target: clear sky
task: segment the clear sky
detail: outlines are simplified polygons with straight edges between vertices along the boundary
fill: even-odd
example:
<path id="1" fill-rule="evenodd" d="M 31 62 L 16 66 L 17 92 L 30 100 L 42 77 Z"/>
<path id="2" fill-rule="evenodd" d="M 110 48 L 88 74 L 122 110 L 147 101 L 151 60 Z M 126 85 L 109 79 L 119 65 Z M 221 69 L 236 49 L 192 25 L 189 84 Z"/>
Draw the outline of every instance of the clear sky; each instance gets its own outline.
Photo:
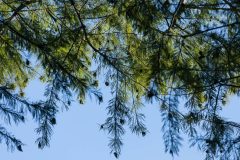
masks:
<path id="1" fill-rule="evenodd" d="M 69 111 L 60 113 L 57 118 L 57 124 L 54 129 L 54 134 L 51 141 L 51 146 L 42 150 L 38 149 L 35 143 L 36 137 L 34 130 L 38 126 L 30 119 L 24 124 L 18 125 L 17 127 L 13 125 L 8 129 L 25 143 L 23 147 L 23 152 L 16 151 L 12 152 L 6 150 L 6 146 L 2 144 L 0 146 L 0 151 L 1 159 L 6 160 L 75 160 L 83 159 L 86 160 L 115 160 L 114 156 L 109 153 L 110 149 L 108 147 L 108 135 L 102 131 L 99 130 L 99 124 L 103 123 L 106 117 L 106 111 L 107 101 L 105 100 L 103 104 L 99 105 L 93 101 L 88 100 L 87 104 L 81 105 L 77 103 L 73 103 Z M 123 137 L 124 143 L 122 150 L 122 154 L 119 159 L 122 160 L 172 160 L 173 158 L 164 152 L 164 147 L 161 130 L 161 118 L 159 109 L 157 105 L 152 105 L 146 104 L 142 111 L 146 116 L 146 122 L 149 132 L 145 137 L 139 137 L 127 131 L 127 134 Z M 175 160 L 202 160 L 205 155 L 194 148 L 189 148 L 189 144 L 185 141 L 178 157 L 174 157 Z M 240 100 L 236 97 L 232 97 L 227 106 L 223 110 L 223 115 L 237 122 L 240 122 L 240 115 L 239 117 L 240 109 L 239 104 Z M 37 81 L 33 81 L 27 89 L 26 91 L 28 96 L 35 99 L 41 97 L 44 90 L 44 87 Z M 106 98 L 110 96 L 106 93 L 106 89 L 102 88 L 102 91 Z"/>

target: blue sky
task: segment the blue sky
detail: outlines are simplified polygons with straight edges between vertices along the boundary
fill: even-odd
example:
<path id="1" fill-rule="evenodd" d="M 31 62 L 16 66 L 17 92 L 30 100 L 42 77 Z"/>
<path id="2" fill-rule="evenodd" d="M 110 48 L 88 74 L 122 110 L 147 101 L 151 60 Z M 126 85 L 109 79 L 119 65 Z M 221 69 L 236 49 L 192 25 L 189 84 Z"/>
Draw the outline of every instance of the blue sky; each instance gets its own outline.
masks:
<path id="1" fill-rule="evenodd" d="M 94 160 L 96 159 L 101 160 L 116 160 L 109 152 L 110 150 L 107 145 L 108 143 L 108 135 L 102 131 L 99 130 L 99 124 L 103 123 L 106 117 L 106 112 L 107 100 L 105 100 L 103 104 L 99 105 L 93 101 L 88 100 L 86 104 L 82 105 L 74 102 L 69 111 L 60 113 L 57 118 L 57 124 L 54 129 L 54 134 L 51 141 L 51 146 L 42 150 L 38 149 L 35 143 L 36 135 L 34 130 L 37 126 L 30 118 L 25 124 L 21 124 L 17 126 L 11 126 L 10 131 L 23 141 L 25 145 L 22 152 L 17 151 L 13 152 L 7 151 L 5 145 L 0 145 L 0 149 L 1 159 L 8 160 L 50 160 L 54 159 L 59 160 L 75 160 L 79 159 Z M 123 138 L 124 142 L 124 145 L 122 149 L 122 154 L 119 159 L 122 160 L 172 160 L 172 157 L 164 152 L 164 148 L 161 130 L 161 118 L 158 106 L 151 104 L 146 104 L 142 111 L 146 116 L 146 122 L 149 132 L 145 137 L 139 137 L 128 132 Z M 223 109 L 223 115 L 231 120 L 238 122 L 240 122 L 240 116 L 237 115 L 240 111 L 239 103 L 240 101 L 237 97 L 232 97 L 229 101 L 228 105 Z M 189 145 L 186 140 L 184 143 L 179 156 L 174 158 L 176 160 L 202 160 L 205 155 L 194 148 L 189 148 Z M 37 99 L 41 97 L 44 90 L 44 87 L 37 81 L 33 81 L 27 89 L 27 95 L 34 99 Z M 105 97 L 109 97 L 109 94 L 105 91 L 108 89 L 101 88 Z"/>

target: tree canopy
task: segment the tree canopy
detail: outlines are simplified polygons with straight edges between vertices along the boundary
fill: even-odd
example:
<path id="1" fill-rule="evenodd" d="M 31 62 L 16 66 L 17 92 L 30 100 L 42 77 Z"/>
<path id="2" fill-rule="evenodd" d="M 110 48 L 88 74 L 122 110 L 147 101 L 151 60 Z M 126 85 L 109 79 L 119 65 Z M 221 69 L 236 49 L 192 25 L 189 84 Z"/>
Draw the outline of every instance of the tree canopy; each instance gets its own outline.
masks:
<path id="1" fill-rule="evenodd" d="M 229 121 L 220 116 L 221 109 L 226 103 L 228 96 L 240 94 L 240 5 L 239 0 L 108 0 L 1 0 L 0 5 L 0 112 L 2 121 L 0 127 L 0 140 L 11 149 L 17 148 L 21 152 L 23 143 L 5 129 L 5 125 L 24 122 L 26 116 L 30 115 L 39 125 L 35 132 L 40 136 L 35 142 L 40 149 L 49 146 L 52 133 L 52 128 L 56 123 L 56 115 L 62 107 L 67 108 L 71 105 L 72 95 L 78 94 L 79 103 L 84 104 L 86 95 L 94 95 L 99 102 L 103 102 L 103 96 L 98 88 L 98 81 L 100 77 L 105 77 L 105 85 L 111 89 L 112 97 L 107 108 L 108 116 L 100 128 L 107 131 L 111 137 L 109 145 L 111 151 L 117 159 L 121 153 L 122 137 L 127 127 L 135 134 L 144 136 L 148 133 L 147 128 L 144 124 L 144 115 L 139 109 L 146 103 L 154 102 L 159 105 L 163 123 L 162 127 L 164 144 L 167 152 L 173 155 L 177 155 L 181 147 L 183 133 L 188 136 L 192 146 L 196 146 L 206 154 L 206 159 L 240 159 L 240 123 Z M 46 85 L 45 94 L 46 99 L 40 101 L 30 100 L 24 94 L 24 89 L 31 80 L 38 78 Z M 180 108 L 179 104 L 180 100 L 186 101 L 184 108 Z"/>

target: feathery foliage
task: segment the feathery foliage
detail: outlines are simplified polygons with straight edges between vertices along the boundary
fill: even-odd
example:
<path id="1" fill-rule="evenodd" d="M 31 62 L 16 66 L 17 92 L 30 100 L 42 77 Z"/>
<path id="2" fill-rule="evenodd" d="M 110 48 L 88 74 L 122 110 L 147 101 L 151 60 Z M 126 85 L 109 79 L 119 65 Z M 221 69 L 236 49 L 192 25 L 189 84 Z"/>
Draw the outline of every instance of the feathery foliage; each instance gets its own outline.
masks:
<path id="1" fill-rule="evenodd" d="M 0 138 L 1 142 L 5 141 L 8 147 L 12 149 L 16 148 L 21 152 L 23 143 L 7 132 L 3 125 L 24 122 L 24 117 L 30 114 L 39 125 L 36 131 L 39 136 L 36 142 L 41 149 L 49 145 L 53 127 L 56 123 L 55 117 L 61 106 L 67 109 L 71 103 L 71 94 L 77 94 L 79 103 L 83 104 L 87 94 L 96 96 L 100 103 L 104 100 L 98 88 L 98 78 L 105 73 L 105 85 L 111 89 L 112 97 L 107 107 L 108 115 L 105 122 L 101 125 L 101 129 L 107 130 L 111 137 L 109 146 L 116 159 L 121 154 L 122 139 L 127 125 L 134 134 L 145 136 L 148 132 L 144 122 L 144 114 L 139 112 L 141 107 L 144 102 L 159 104 L 163 122 L 162 131 L 166 152 L 176 156 L 181 148 L 182 134 L 187 134 L 193 146 L 198 146 L 200 150 L 206 152 L 206 159 L 240 159 L 240 124 L 227 120 L 220 116 L 221 110 L 230 95 L 240 95 L 240 58 L 240 35 L 239 31 L 240 23 L 240 3 L 236 0 L 118 0 L 24 0 L 1 0 L 0 5 L 0 86 L 0 111 L 2 122 L 0 129 Z M 45 95 L 47 99 L 35 102 L 28 100 L 24 93 L 24 89 L 32 78 L 38 78 L 47 85 Z M 179 107 L 179 100 L 185 100 L 184 112 Z M 37 58 L 37 64 L 33 64 L 30 57 Z M 92 65 L 97 66 L 96 70 L 92 70 Z"/>

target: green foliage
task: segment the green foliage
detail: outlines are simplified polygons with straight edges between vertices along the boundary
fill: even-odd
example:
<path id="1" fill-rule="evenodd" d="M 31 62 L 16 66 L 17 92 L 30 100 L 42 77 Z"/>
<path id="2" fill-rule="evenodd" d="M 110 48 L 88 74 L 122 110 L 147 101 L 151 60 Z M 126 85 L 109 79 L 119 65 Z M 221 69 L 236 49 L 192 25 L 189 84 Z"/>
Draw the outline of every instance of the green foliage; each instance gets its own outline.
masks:
<path id="1" fill-rule="evenodd" d="M 154 0 L 150 1 L 140 0 L 97 0 L 86 1 L 68 0 L 33 0 L 11 1 L 2 0 L 0 4 L 0 92 L 0 112 L 3 122 L 7 124 L 24 122 L 24 117 L 30 114 L 39 125 L 36 131 L 39 136 L 36 142 L 41 149 L 49 145 L 53 126 L 58 122 L 55 118 L 60 109 L 61 104 L 66 110 L 72 102 L 71 95 L 77 93 L 80 104 L 84 103 L 87 94 L 96 96 L 100 103 L 104 100 L 98 88 L 98 78 L 105 74 L 105 85 L 111 89 L 112 97 L 107 107 L 108 116 L 100 129 L 107 130 L 111 137 L 109 146 L 116 159 L 120 155 L 123 142 L 121 138 L 125 132 L 125 126 L 129 126 L 130 130 L 138 135 L 145 136 L 148 131 L 144 123 L 144 114 L 139 113 L 142 103 L 146 102 L 159 104 L 163 122 L 162 130 L 166 151 L 173 155 L 177 155 L 181 147 L 182 134 L 188 135 L 193 146 L 197 145 L 201 151 L 206 152 L 206 159 L 239 159 L 240 137 L 240 127 L 238 123 L 229 121 L 220 116 L 220 112 L 230 95 L 239 95 L 240 81 L 240 68 L 239 64 L 240 38 L 239 30 L 240 6 L 239 2 L 234 0 L 209 0 L 205 1 L 195 0 L 190 1 L 182 0 Z M 47 86 L 45 92 L 46 99 L 36 102 L 30 102 L 24 94 L 24 89 L 30 80 L 37 77 Z M 21 152 L 23 143 L 7 132 L 1 124 L 0 133 L 0 140 L 4 139 L 8 147 L 12 149 L 16 148 Z M 186 112 L 180 112 L 178 100 L 186 99 L 185 108 Z M 32 59 L 28 56 L 37 58 L 37 65 L 33 64 Z M 97 70 L 92 70 L 92 65 L 97 66 Z"/>

